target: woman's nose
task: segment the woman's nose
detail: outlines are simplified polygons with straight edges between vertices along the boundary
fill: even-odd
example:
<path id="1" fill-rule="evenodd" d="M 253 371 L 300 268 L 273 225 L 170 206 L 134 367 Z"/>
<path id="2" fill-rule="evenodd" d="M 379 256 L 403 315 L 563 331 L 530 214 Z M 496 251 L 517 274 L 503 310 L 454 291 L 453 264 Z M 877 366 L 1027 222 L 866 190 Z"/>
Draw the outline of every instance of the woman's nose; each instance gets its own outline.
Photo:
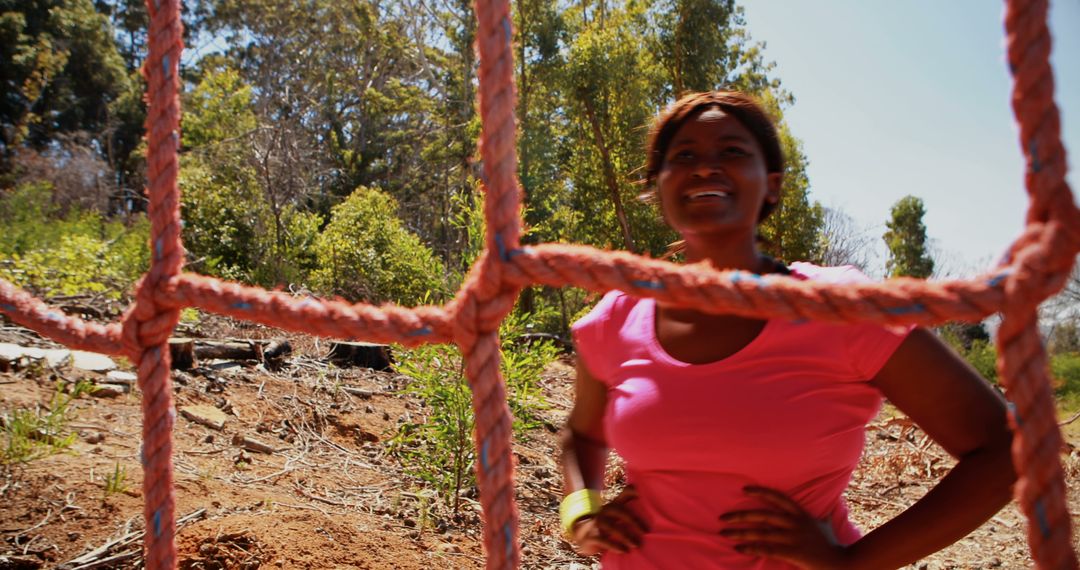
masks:
<path id="1" fill-rule="evenodd" d="M 723 173 L 722 168 L 718 159 L 710 157 L 706 157 L 701 159 L 695 166 L 694 175 L 699 177 L 706 178 Z"/>

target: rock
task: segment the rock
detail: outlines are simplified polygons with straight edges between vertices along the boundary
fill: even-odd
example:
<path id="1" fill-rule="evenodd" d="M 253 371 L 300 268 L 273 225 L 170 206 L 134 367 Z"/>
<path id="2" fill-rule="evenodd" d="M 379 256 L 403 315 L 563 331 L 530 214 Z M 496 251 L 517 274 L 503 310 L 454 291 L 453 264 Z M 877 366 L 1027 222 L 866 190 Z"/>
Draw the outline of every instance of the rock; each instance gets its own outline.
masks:
<path id="1" fill-rule="evenodd" d="M 461 547 L 452 543 L 445 542 L 438 544 L 435 548 L 436 551 L 442 553 L 447 553 L 460 554 L 462 551 Z"/>
<path id="2" fill-rule="evenodd" d="M 92 432 L 84 436 L 84 441 L 89 444 L 97 444 L 102 442 L 105 438 L 105 434 L 102 432 Z"/>
<path id="3" fill-rule="evenodd" d="M 237 433 L 233 435 L 231 442 L 234 445 L 250 451 L 270 454 L 276 451 L 273 447 L 257 439 L 250 436 Z"/>
<path id="4" fill-rule="evenodd" d="M 106 373 L 106 378 L 110 383 L 117 384 L 133 385 L 137 383 L 137 375 L 129 372 L 113 370 Z"/>
<path id="5" fill-rule="evenodd" d="M 73 351 L 65 349 L 44 349 L 40 351 L 41 355 L 39 358 L 44 358 L 48 365 L 54 367 L 58 367 L 67 363 L 73 356 Z"/>
<path id="6" fill-rule="evenodd" d="M 205 426 L 218 431 L 222 430 L 228 418 L 226 414 L 220 410 L 212 406 L 204 405 L 191 405 L 180 408 L 180 414 L 191 421 Z"/>
<path id="7" fill-rule="evenodd" d="M 112 359 L 105 355 L 96 353 L 75 350 L 70 353 L 72 360 L 72 366 L 78 369 L 97 372 L 105 372 L 117 369 L 117 365 Z"/>
<path id="8" fill-rule="evenodd" d="M 119 384 L 97 384 L 91 394 L 92 396 L 102 398 L 114 398 L 125 394 L 130 391 L 130 386 Z"/>

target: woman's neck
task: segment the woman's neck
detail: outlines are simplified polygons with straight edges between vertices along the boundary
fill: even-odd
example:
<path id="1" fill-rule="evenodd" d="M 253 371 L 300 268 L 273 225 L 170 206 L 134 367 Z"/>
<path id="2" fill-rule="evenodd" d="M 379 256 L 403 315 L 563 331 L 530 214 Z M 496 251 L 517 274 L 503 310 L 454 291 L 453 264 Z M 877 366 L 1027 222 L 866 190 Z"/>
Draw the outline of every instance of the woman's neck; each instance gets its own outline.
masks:
<path id="1" fill-rule="evenodd" d="M 763 273 L 768 271 L 768 265 L 758 248 L 755 239 L 742 240 L 718 239 L 714 238 L 705 240 L 686 239 L 685 259 L 691 263 L 708 261 L 718 270 L 743 270 L 755 273 Z"/>

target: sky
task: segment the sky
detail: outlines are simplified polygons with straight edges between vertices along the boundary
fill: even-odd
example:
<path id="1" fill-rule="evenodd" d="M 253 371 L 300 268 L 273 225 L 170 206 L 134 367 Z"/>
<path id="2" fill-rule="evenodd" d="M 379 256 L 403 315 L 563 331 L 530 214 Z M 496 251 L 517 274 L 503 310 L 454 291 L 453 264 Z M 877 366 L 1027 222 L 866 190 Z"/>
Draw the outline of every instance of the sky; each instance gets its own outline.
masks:
<path id="1" fill-rule="evenodd" d="M 875 238 L 884 233 L 891 205 L 909 193 L 923 200 L 928 211 L 924 220 L 939 263 L 949 276 L 966 276 L 989 268 L 1022 230 L 1027 203 L 1018 134 L 1010 103 L 1011 80 L 1004 59 L 1003 2 L 991 0 L 742 0 L 750 37 L 765 44 L 764 58 L 777 64 L 773 73 L 797 101 L 784 113 L 793 133 L 802 140 L 809 162 L 810 196 L 826 206 L 842 209 Z M 1062 135 L 1072 169 L 1067 179 L 1075 195 L 1080 177 L 1075 173 L 1080 152 L 1080 0 L 1051 1 L 1052 62 L 1056 84 L 1056 99 L 1062 118 Z M 876 272 L 882 273 L 886 252 L 882 239 L 873 240 L 879 247 Z"/>

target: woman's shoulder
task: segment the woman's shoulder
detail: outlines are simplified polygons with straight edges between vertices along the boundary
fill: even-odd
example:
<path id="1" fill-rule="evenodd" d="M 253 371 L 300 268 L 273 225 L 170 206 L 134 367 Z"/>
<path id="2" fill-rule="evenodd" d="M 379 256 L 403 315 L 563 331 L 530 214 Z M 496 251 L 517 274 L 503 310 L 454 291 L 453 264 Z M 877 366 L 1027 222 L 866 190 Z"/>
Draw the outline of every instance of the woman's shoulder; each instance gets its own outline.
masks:
<path id="1" fill-rule="evenodd" d="M 620 313 L 624 313 L 636 303 L 637 299 L 622 291 L 618 290 L 611 290 L 604 294 L 603 296 L 586 315 L 577 320 L 572 326 L 573 330 L 604 322 L 611 320 L 613 316 Z"/>

